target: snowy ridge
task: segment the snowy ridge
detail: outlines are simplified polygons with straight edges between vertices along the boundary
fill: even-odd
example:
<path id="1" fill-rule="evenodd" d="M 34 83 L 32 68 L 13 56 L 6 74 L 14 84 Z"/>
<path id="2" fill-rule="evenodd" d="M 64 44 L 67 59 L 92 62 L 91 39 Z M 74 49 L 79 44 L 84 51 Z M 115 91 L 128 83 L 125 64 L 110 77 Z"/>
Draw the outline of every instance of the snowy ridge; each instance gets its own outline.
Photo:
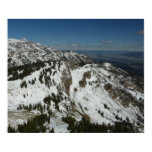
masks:
<path id="1" fill-rule="evenodd" d="M 66 52 L 60 51 L 51 47 L 47 47 L 42 45 L 39 43 L 34 43 L 25 39 L 19 40 L 13 39 L 9 39 L 8 42 L 8 66 L 11 67 L 18 66 L 22 65 L 36 62 L 52 60 L 51 61 L 59 60 L 63 60 L 70 61 L 77 64 L 80 63 L 91 62 L 91 61 L 87 56 L 83 55 L 79 55 L 78 53 L 70 51 L 71 52 Z"/>
<path id="2" fill-rule="evenodd" d="M 46 96 L 54 94 L 57 95 L 59 90 L 62 90 L 62 94 L 63 100 L 59 104 L 59 111 L 57 110 L 53 101 L 52 100 L 50 104 L 50 108 L 56 117 L 52 117 L 49 126 L 54 128 L 55 132 L 69 132 L 67 129 L 67 125 L 61 120 L 64 116 L 68 115 L 72 115 L 76 120 L 80 121 L 82 116 L 81 114 L 89 116 L 92 123 L 96 123 L 101 124 L 103 123 L 108 124 L 113 124 L 116 120 L 117 122 L 116 115 L 124 120 L 128 117 L 131 123 L 138 123 L 138 119 L 137 114 L 143 119 L 143 114 L 138 107 L 129 101 L 128 105 L 123 105 L 124 99 L 121 99 L 121 91 L 116 92 L 112 92 L 113 90 L 117 90 L 116 88 L 120 87 L 131 95 L 138 102 L 139 96 L 143 101 L 143 94 L 135 89 L 136 85 L 133 85 L 128 88 L 124 85 L 121 84 L 121 80 L 123 80 L 124 76 L 120 74 L 119 76 L 105 69 L 105 65 L 101 66 L 96 64 L 87 64 L 81 67 L 70 69 L 70 64 L 64 61 L 60 62 L 61 65 L 59 69 L 59 60 L 56 64 L 55 69 L 52 69 L 52 72 L 48 71 L 47 76 L 55 83 L 48 87 L 44 84 L 46 83 L 41 83 L 39 80 L 40 73 L 44 70 L 52 67 L 53 63 L 52 61 L 50 65 L 46 64 L 46 66 L 38 71 L 34 72 L 29 76 L 26 77 L 22 80 L 9 81 L 8 86 L 9 101 L 9 105 L 8 110 L 12 112 L 12 111 L 17 112 L 17 107 L 21 104 L 27 105 L 31 104 L 40 103 L 44 106 L 43 100 Z M 72 82 L 70 85 L 69 90 L 66 90 L 65 84 L 62 82 L 64 77 L 72 77 Z M 26 80 L 27 88 L 20 88 L 20 83 Z M 79 83 L 82 81 L 85 74 L 88 74 L 85 80 L 84 84 Z M 33 85 L 28 83 L 34 79 L 37 79 Z M 105 87 L 105 86 L 110 84 L 110 89 Z M 98 113 L 102 110 L 103 116 Z M 73 113 L 73 108 L 78 112 Z M 16 119 L 16 124 L 18 124 L 18 119 Z M 54 75 L 50 74 L 57 71 Z M 74 102 L 74 108 L 71 107 Z M 32 111 L 35 113 L 39 113 L 40 112 Z M 64 83 L 68 83 L 69 79 Z M 45 80 L 43 76 L 43 82 Z M 109 108 L 104 108 L 107 106 Z"/>

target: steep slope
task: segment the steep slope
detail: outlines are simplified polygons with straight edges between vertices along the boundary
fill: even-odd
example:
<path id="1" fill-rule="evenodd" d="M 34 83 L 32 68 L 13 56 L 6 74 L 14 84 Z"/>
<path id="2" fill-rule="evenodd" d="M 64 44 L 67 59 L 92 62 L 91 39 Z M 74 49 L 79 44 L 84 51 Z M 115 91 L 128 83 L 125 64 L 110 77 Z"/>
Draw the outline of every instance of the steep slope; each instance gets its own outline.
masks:
<path id="1" fill-rule="evenodd" d="M 33 65 L 34 59 L 30 59 L 30 69 L 27 73 L 27 67 L 21 64 L 23 66 L 15 66 L 19 64 L 17 59 L 15 54 L 14 60 L 16 73 L 15 75 L 13 70 L 9 70 L 9 75 L 8 88 L 8 106 L 9 124 L 20 132 L 16 125 L 22 124 L 37 115 L 47 114 L 44 125 L 46 128 L 45 132 L 50 132 L 51 128 L 55 132 L 80 132 L 76 130 L 81 124 L 82 120 L 86 121 L 88 125 L 93 124 L 104 125 L 113 125 L 117 122 L 123 122 L 125 121 L 133 125 L 135 132 L 143 132 L 144 112 L 144 98 L 143 89 L 135 83 L 134 79 L 129 74 L 123 70 L 113 66 L 109 63 L 98 64 L 92 63 L 88 63 L 89 60 L 80 65 L 80 62 L 72 62 L 74 56 L 77 61 L 81 61 L 83 55 L 79 55 L 76 53 L 65 53 L 66 60 L 62 58 L 55 60 L 47 60 L 40 58 L 44 62 L 39 62 Z M 10 48 L 16 52 L 16 45 L 15 48 Z M 41 57 L 42 53 L 37 52 Z M 55 51 L 57 54 L 62 52 Z"/>

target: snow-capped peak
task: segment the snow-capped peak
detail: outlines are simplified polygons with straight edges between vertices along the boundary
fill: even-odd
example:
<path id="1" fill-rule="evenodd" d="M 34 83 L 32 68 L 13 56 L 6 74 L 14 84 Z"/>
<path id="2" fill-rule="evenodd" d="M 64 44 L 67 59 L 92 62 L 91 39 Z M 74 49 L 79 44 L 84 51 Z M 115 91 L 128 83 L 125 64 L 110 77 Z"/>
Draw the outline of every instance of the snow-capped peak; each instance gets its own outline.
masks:
<path id="1" fill-rule="evenodd" d="M 40 43 L 34 43 L 34 42 L 23 39 L 21 40 L 13 39 L 9 39 L 8 42 L 8 55 L 9 67 L 12 67 L 27 64 L 37 62 L 38 60 L 42 62 L 45 61 L 52 60 L 50 61 L 60 60 L 64 60 L 78 64 L 84 63 L 91 62 L 90 58 L 84 55 L 80 55 L 77 53 L 72 51 L 68 52 L 64 52 L 51 47 L 41 45 Z"/>

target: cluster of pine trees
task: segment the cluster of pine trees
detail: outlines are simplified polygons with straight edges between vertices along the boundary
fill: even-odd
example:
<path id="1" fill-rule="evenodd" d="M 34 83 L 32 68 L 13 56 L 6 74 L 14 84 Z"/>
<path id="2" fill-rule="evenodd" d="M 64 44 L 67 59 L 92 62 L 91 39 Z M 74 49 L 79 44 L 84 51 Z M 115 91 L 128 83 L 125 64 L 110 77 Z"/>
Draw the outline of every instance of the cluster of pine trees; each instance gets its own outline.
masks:
<path id="1" fill-rule="evenodd" d="M 19 104 L 19 107 L 18 105 L 17 110 L 25 110 L 29 111 L 29 112 L 33 110 L 37 110 L 41 112 L 42 113 L 46 110 L 46 106 L 44 105 L 43 107 L 41 103 L 37 103 L 35 104 L 28 104 L 30 105 Z"/>
<path id="2" fill-rule="evenodd" d="M 45 112 L 49 113 L 47 114 L 51 116 L 52 114 L 52 112 L 50 108 L 50 105 L 44 104 L 43 106 L 41 103 L 37 103 L 35 104 L 28 104 L 30 105 L 19 104 L 19 107 L 18 105 L 17 110 L 25 110 L 31 112 L 32 110 L 36 110 L 40 112 L 42 114 Z"/>
<path id="3" fill-rule="evenodd" d="M 22 83 L 20 85 L 21 88 L 27 88 L 27 83 L 31 84 L 31 85 L 35 84 L 36 80 L 36 78 L 35 78 L 30 81 L 29 79 L 29 82 L 24 81 L 26 80 L 22 81 Z"/>
<path id="4" fill-rule="evenodd" d="M 27 88 L 27 84 L 26 81 L 23 81 L 20 85 L 21 88 L 24 88 L 22 87 Z"/>
<path id="5" fill-rule="evenodd" d="M 29 84 L 31 84 L 31 85 L 35 84 L 36 80 L 36 78 L 35 78 L 30 81 L 29 79 Z"/>
<path id="6" fill-rule="evenodd" d="M 90 121 L 83 116 L 80 122 L 76 121 L 73 117 L 69 116 L 66 117 L 64 117 L 63 116 L 62 121 L 68 124 L 68 130 L 72 133 L 134 133 L 135 131 L 134 127 L 133 126 L 128 120 L 120 121 L 115 122 L 114 125 L 110 125 L 110 124 L 107 125 L 103 123 L 104 124 L 98 125 L 100 124 L 90 123 Z"/>
<path id="7" fill-rule="evenodd" d="M 99 110 L 98 109 L 98 112 L 103 118 L 104 114 L 104 113 Z"/>
<path id="8" fill-rule="evenodd" d="M 35 63 L 27 64 L 15 67 L 16 66 L 8 68 L 8 76 L 12 75 L 10 76 L 13 76 L 9 78 L 8 81 L 16 80 L 18 79 L 22 79 L 27 76 L 32 74 L 32 72 L 39 70 L 45 66 L 45 62 L 37 62 Z"/>
<path id="9" fill-rule="evenodd" d="M 38 115 L 33 118 L 28 120 L 27 123 L 21 124 L 20 123 L 17 127 L 17 129 L 13 128 L 9 125 L 8 130 L 9 133 L 19 132 L 20 133 L 45 133 L 46 131 L 50 132 L 54 132 L 54 131 L 53 127 L 50 131 L 49 128 L 47 128 L 45 124 L 49 124 L 50 122 L 50 116 L 46 114 L 41 114 L 39 115 Z"/>
<path id="10" fill-rule="evenodd" d="M 104 108 L 110 110 L 110 108 L 106 105 L 108 104 L 104 104 Z"/>
<path id="11" fill-rule="evenodd" d="M 53 75 L 54 76 L 57 72 L 55 69 L 56 64 L 58 66 L 59 67 L 57 67 L 59 71 L 61 65 L 61 61 L 57 61 L 49 62 L 50 61 L 46 62 L 50 65 L 50 67 L 43 69 L 40 73 L 39 80 L 40 82 L 45 84 L 49 89 L 51 85 L 55 85 L 55 83 L 54 79 L 51 79 L 50 76 Z M 57 64 L 55 63 L 59 63 Z"/>
<path id="12" fill-rule="evenodd" d="M 63 99 L 62 93 L 60 90 L 56 96 L 53 92 L 51 96 L 50 95 L 46 96 L 43 100 L 45 104 L 50 105 L 52 100 L 55 104 L 55 108 L 59 111 L 59 105 L 58 105 Z"/>

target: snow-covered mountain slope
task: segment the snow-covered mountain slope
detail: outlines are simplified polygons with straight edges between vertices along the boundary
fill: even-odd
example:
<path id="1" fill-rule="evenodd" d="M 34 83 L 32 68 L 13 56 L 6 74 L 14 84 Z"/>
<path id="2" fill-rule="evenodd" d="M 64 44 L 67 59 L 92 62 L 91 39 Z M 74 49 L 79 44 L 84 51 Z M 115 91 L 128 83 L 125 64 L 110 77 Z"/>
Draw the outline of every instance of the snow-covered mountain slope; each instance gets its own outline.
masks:
<path id="1" fill-rule="evenodd" d="M 106 125 L 110 124 L 111 125 L 126 120 L 133 125 L 137 132 L 142 132 L 144 124 L 144 96 L 143 89 L 139 87 L 135 80 L 125 71 L 114 66 L 109 63 L 96 64 L 92 63 L 90 64 L 86 62 L 83 66 L 72 62 L 72 57 L 77 55 L 77 58 L 82 58 L 78 54 L 73 52 L 72 55 L 68 53 L 65 55 L 67 60 L 63 59 L 43 61 L 43 64 L 29 64 L 28 67 L 24 66 L 16 67 L 18 64 L 17 60 L 14 60 L 16 73 L 14 74 L 14 69 L 9 71 L 9 79 L 12 81 L 8 81 L 8 118 L 10 126 L 17 128 L 17 124 L 22 124 L 32 117 L 39 114 L 45 114 L 49 115 L 49 121 L 45 122 L 46 132 L 48 132 L 53 128 L 55 132 L 70 132 L 70 120 L 75 122 L 76 126 L 84 116 L 91 124 Z M 25 49 L 23 52 L 28 54 L 29 49 L 26 53 Z M 72 119 L 65 120 L 66 117 Z M 15 40 L 15 44 L 19 41 Z M 39 54 L 38 49 L 36 54 Z M 41 48 L 40 52 L 43 52 Z M 34 63 L 35 60 L 32 58 Z M 57 55 L 58 51 L 56 51 Z"/>
<path id="2" fill-rule="evenodd" d="M 44 46 L 39 43 L 34 43 L 25 39 L 19 40 L 13 39 L 9 39 L 8 42 L 8 66 L 11 67 L 23 65 L 27 64 L 32 63 L 43 61 L 52 60 L 50 61 L 61 60 L 70 61 L 76 64 L 80 63 L 78 64 L 89 62 L 87 63 L 92 62 L 88 57 L 84 55 L 80 55 L 77 53 L 72 51 L 66 52 L 60 51 L 56 49 L 49 47 Z"/>

